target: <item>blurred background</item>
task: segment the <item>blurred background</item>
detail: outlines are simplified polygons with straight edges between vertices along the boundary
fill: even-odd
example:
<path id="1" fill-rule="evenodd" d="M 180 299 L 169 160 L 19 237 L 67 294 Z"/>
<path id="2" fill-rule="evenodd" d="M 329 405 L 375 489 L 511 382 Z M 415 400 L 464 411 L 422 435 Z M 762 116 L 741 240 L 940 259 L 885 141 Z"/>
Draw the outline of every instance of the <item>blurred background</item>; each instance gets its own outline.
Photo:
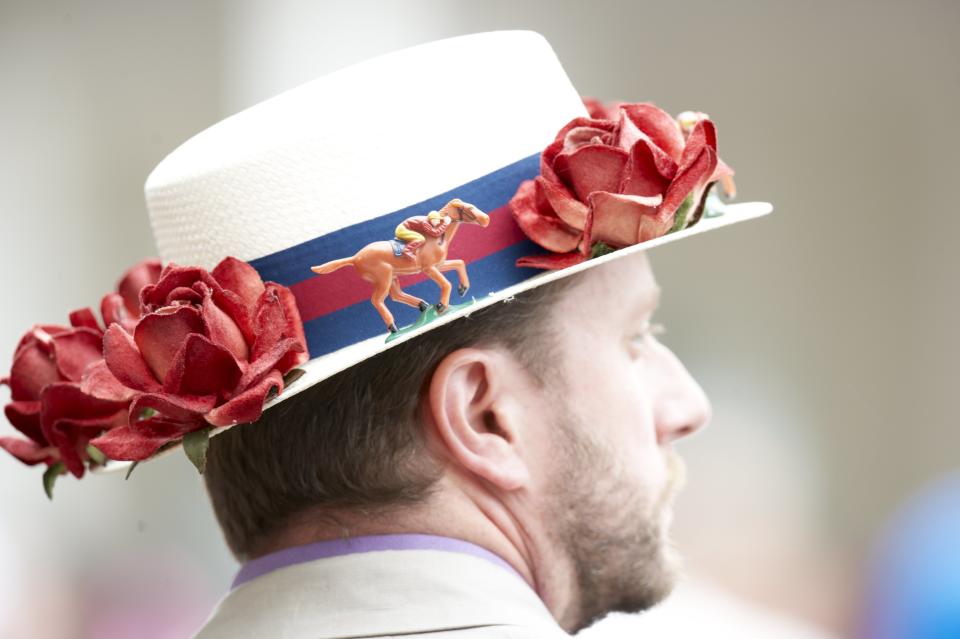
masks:
<path id="1" fill-rule="evenodd" d="M 151 168 L 185 139 L 232 113 L 337 68 L 391 50 L 449 36 L 496 29 L 534 29 L 548 38 L 580 93 L 607 100 L 652 101 L 671 112 L 704 109 L 718 125 L 720 154 L 737 171 L 738 199 L 774 201 L 773 217 L 651 252 L 654 269 L 666 293 L 659 319 L 669 328 L 664 338 L 708 391 L 716 410 L 712 426 L 681 447 L 691 468 L 689 486 L 679 502 L 674 531 L 690 576 L 672 599 L 648 615 L 604 621 L 591 636 L 726 637 L 951 637 L 948 615 L 931 626 L 928 617 L 956 602 L 960 528 L 960 430 L 956 413 L 960 259 L 956 248 L 960 217 L 954 213 L 960 102 L 960 5 L 954 2 L 647 2 L 299 2 L 290 0 L 215 2 L 1 2 L 0 7 L 0 281 L 0 371 L 6 372 L 16 341 L 34 322 L 63 323 L 70 309 L 95 304 L 125 268 L 154 251 L 143 201 L 142 185 Z M 228 587 L 237 566 L 225 549 L 195 469 L 179 454 L 139 467 L 127 482 L 121 475 L 60 479 L 52 505 L 43 494 L 40 468 L 27 469 L 5 453 L 0 458 L 0 637 L 54 638 L 189 637 Z"/>

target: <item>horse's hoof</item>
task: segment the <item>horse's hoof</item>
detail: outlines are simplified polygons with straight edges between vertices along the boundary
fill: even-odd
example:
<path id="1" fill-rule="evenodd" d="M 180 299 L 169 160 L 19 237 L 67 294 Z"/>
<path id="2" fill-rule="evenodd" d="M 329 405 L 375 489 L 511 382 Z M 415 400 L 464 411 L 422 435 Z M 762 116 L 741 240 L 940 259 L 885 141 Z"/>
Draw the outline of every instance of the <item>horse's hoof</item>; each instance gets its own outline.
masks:
<path id="1" fill-rule="evenodd" d="M 399 330 L 395 323 L 392 323 L 388 325 L 388 329 L 390 333 L 397 333 Z"/>
<path id="2" fill-rule="evenodd" d="M 425 301 L 421 300 L 419 303 L 418 307 L 421 313 L 428 309 L 430 305 Z"/>
<path id="3" fill-rule="evenodd" d="M 447 306 L 441 302 L 438 302 L 435 306 L 436 310 L 438 314 L 442 314 L 446 309 L 447 311 Z"/>
<path id="4" fill-rule="evenodd" d="M 460 284 L 458 288 L 458 292 L 461 297 L 469 290 L 469 286 L 466 286 L 462 284 Z"/>

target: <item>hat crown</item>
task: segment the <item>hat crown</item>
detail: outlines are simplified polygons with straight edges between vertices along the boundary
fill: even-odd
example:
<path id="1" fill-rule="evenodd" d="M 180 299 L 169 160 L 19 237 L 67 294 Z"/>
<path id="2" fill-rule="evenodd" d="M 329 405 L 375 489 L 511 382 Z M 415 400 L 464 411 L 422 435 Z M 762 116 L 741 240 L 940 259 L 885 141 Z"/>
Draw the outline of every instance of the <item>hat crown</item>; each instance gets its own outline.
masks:
<path id="1" fill-rule="evenodd" d="M 162 260 L 211 267 L 227 255 L 250 261 L 349 226 L 421 202 L 542 150 L 566 122 L 587 112 L 546 39 L 531 31 L 500 31 L 461 36 L 404 49 L 347 67 L 274 97 L 222 121 L 185 142 L 158 165 L 146 181 L 147 204 L 158 250 Z"/>

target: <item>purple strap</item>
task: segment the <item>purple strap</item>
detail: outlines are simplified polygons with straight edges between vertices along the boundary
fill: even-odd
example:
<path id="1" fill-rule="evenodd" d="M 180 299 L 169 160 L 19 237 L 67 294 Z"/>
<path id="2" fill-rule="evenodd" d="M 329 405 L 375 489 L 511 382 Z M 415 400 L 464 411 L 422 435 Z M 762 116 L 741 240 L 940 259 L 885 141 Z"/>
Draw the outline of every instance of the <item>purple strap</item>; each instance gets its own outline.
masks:
<path id="1" fill-rule="evenodd" d="M 425 534 L 388 534 L 386 535 L 374 535 L 324 541 L 288 548 L 259 557 L 244 564 L 236 575 L 231 587 L 233 589 L 255 578 L 284 567 L 320 559 L 350 554 L 392 550 L 434 550 L 464 553 L 487 560 L 512 572 L 522 579 L 521 575 L 504 559 L 490 551 L 473 543 L 449 537 Z"/>

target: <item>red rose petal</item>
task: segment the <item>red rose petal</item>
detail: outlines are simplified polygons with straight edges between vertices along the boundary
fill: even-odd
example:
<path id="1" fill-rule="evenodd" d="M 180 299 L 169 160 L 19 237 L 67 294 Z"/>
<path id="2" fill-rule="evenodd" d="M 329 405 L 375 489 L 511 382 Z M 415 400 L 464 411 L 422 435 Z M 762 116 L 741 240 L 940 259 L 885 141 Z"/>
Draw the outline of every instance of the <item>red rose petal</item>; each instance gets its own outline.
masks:
<path id="1" fill-rule="evenodd" d="M 104 336 L 104 359 L 111 372 L 121 384 L 137 391 L 155 392 L 160 390 L 160 385 L 144 360 L 132 336 L 118 325 L 114 324 L 110 326 Z"/>
<path id="2" fill-rule="evenodd" d="M 74 330 L 57 334 L 53 338 L 53 351 L 57 366 L 62 376 L 69 381 L 79 382 L 86 366 L 102 358 L 102 335 L 97 331 L 86 328 L 79 328 Z"/>
<path id="3" fill-rule="evenodd" d="M 151 417 L 137 421 L 132 427 L 137 432 L 149 438 L 164 438 L 168 440 L 177 439 L 192 431 L 205 426 L 206 422 L 198 416 L 186 422 L 168 419 L 159 413 Z"/>
<path id="4" fill-rule="evenodd" d="M 591 241 L 601 241 L 611 246 L 618 248 L 635 244 L 639 235 L 661 230 L 660 236 L 668 231 L 672 222 L 672 217 L 662 220 L 657 206 L 662 202 L 660 196 L 647 197 L 599 192 L 591 195 L 592 220 Z"/>
<path id="5" fill-rule="evenodd" d="M 622 179 L 617 192 L 628 195 L 651 196 L 659 196 L 663 194 L 676 174 L 676 164 L 659 149 L 646 140 L 639 140 L 633 146 L 630 151 L 628 160 L 624 168 Z"/>
<path id="6" fill-rule="evenodd" d="M 582 117 L 578 117 L 567 123 L 557 134 L 553 142 L 545 148 L 541 155 L 541 174 L 544 178 L 559 181 L 554 172 L 553 165 L 557 157 L 564 149 L 565 142 L 568 132 L 576 128 L 587 127 L 604 131 L 610 136 L 616 128 L 616 123 L 611 121 Z"/>
<path id="7" fill-rule="evenodd" d="M 563 140 L 560 139 L 548 145 L 541 154 L 540 161 L 540 176 L 549 181 L 558 183 L 562 183 L 560 179 L 556 174 L 553 168 L 553 163 L 563 146 Z"/>
<path id="8" fill-rule="evenodd" d="M 131 332 L 135 323 L 127 308 L 122 296 L 116 293 L 110 293 L 101 298 L 100 310 L 106 327 L 110 328 L 110 325 L 115 323 L 119 324 Z"/>
<path id="9" fill-rule="evenodd" d="M 545 179 L 541 176 L 537 176 L 535 180 L 538 184 L 550 206 L 559 218 L 572 228 L 582 230 L 585 224 L 588 208 L 586 204 L 577 200 L 563 184 Z"/>
<path id="10" fill-rule="evenodd" d="M 669 114 L 651 103 L 622 104 L 620 108 L 621 118 L 620 122 L 621 148 L 631 148 L 638 131 L 649 137 L 653 143 L 661 149 L 676 162 L 680 161 L 685 146 L 683 136 L 676 120 Z"/>
<path id="11" fill-rule="evenodd" d="M 694 139 L 699 136 L 698 130 L 701 130 L 706 145 L 716 152 L 717 148 L 717 137 L 715 124 L 710 119 L 703 119 L 698 121 L 687 140 L 688 147 Z"/>
<path id="12" fill-rule="evenodd" d="M 35 325 L 22 336 L 14 352 L 14 358 L 23 349 L 29 347 L 41 347 L 45 352 L 49 353 L 52 346 L 52 336 L 62 332 L 72 330 L 71 328 L 57 325 Z"/>
<path id="13" fill-rule="evenodd" d="M 164 309 L 159 312 L 152 312 L 141 318 L 136 327 L 134 334 L 134 339 L 145 362 L 158 380 L 164 380 L 179 350 L 190 333 L 204 333 L 203 321 L 198 310 L 189 306 L 180 306 L 171 312 Z"/>
<path id="14" fill-rule="evenodd" d="M 170 291 L 165 298 L 164 305 L 172 305 L 180 303 L 199 304 L 203 298 L 203 294 L 191 287 L 181 286 Z M 194 286 L 198 285 L 195 282 Z"/>
<path id="15" fill-rule="evenodd" d="M 39 400 L 32 401 L 12 401 L 5 406 L 4 411 L 9 422 L 19 431 L 38 444 L 46 445 L 47 441 L 42 432 L 40 422 L 40 414 L 41 404 Z"/>
<path id="16" fill-rule="evenodd" d="M 137 263 L 126 271 L 117 285 L 117 291 L 125 309 L 129 316 L 133 318 L 140 316 L 140 293 L 144 286 L 153 284 L 158 281 L 162 270 L 160 260 L 156 259 L 148 259 Z"/>
<path id="17" fill-rule="evenodd" d="M 195 333 L 189 335 L 178 353 L 164 381 L 164 393 L 179 395 L 206 396 L 210 395 L 227 397 L 235 388 L 242 375 L 242 369 L 230 352 L 205 336 Z"/>
<path id="18" fill-rule="evenodd" d="M 644 140 L 655 146 L 656 146 L 648 134 L 640 129 L 629 117 L 625 112 L 619 111 L 618 116 L 619 124 L 617 134 L 617 146 L 628 152 L 638 141 Z"/>
<path id="19" fill-rule="evenodd" d="M 19 401 L 25 401 L 38 400 L 43 387 L 51 383 L 62 381 L 61 375 L 56 365 L 50 346 L 34 341 L 26 344 L 19 349 L 13 361 L 9 378 L 12 399 Z"/>
<path id="20" fill-rule="evenodd" d="M 41 429 L 46 440 L 58 449 L 62 460 L 69 471 L 77 477 L 82 477 L 84 470 L 83 461 L 86 457 L 85 448 L 90 438 L 99 435 L 101 431 L 121 425 L 126 422 L 126 404 L 122 402 L 113 402 L 97 399 L 82 392 L 77 384 L 69 383 L 56 383 L 44 388 L 41 399 Z"/>
<path id="21" fill-rule="evenodd" d="M 309 359 L 303 325 L 296 298 L 288 288 L 272 282 L 267 282 L 265 287 L 269 290 L 274 290 L 278 296 L 283 309 L 286 322 L 286 328 L 283 333 L 284 337 L 294 338 L 301 347 L 298 351 L 292 350 L 278 363 L 277 368 L 283 374 L 292 368 L 305 362 Z"/>
<path id="22" fill-rule="evenodd" d="M 256 301 L 251 305 L 246 304 L 237 293 L 218 286 L 211 291 L 213 301 L 237 326 L 247 345 L 252 344 L 256 336 L 256 328 L 254 324 L 254 314 L 256 307 Z"/>
<path id="23" fill-rule="evenodd" d="M 262 294 L 265 288 L 258 272 L 246 262 L 237 259 L 233 257 L 226 257 L 212 271 L 213 278 L 225 289 L 232 291 L 238 295 L 247 306 L 254 306 Z"/>
<path id="24" fill-rule="evenodd" d="M 83 308 L 72 311 L 69 315 L 70 325 L 75 328 L 87 328 L 95 331 L 99 333 L 102 332 L 98 322 L 93 312 L 90 308 Z"/>
<path id="25" fill-rule="evenodd" d="M 559 155 L 554 164 L 554 169 L 562 180 L 570 185 L 579 200 L 585 201 L 590 193 L 597 191 L 616 192 L 622 178 L 622 174 L 629 155 L 621 149 L 602 145 L 588 145 L 580 148 L 569 155 L 563 154 Z"/>
<path id="26" fill-rule="evenodd" d="M 258 303 L 255 324 L 256 337 L 251 355 L 251 367 L 257 367 L 255 371 L 247 371 L 238 388 L 245 388 L 266 371 L 263 358 L 274 360 L 268 367 L 275 367 L 282 373 L 307 360 L 305 339 L 295 300 L 289 290 L 273 282 L 265 284 L 265 290 Z M 277 353 L 277 345 L 282 343 L 282 353 Z"/>
<path id="27" fill-rule="evenodd" d="M 0 438 L 0 447 L 22 462 L 28 465 L 34 465 L 43 462 L 49 465 L 55 463 L 59 456 L 56 447 L 42 446 L 32 441 L 19 438 L 5 436 Z"/>
<path id="28" fill-rule="evenodd" d="M 135 389 L 124 385 L 116 378 L 109 368 L 105 360 L 101 360 L 87 367 L 81 380 L 81 391 L 99 399 L 124 402 L 130 400 L 137 390 L 144 390 L 139 388 Z"/>
<path id="29" fill-rule="evenodd" d="M 673 213 L 668 218 L 661 215 L 653 216 L 645 216 L 641 219 L 637 236 L 637 243 L 641 243 L 651 239 L 654 239 L 662 236 L 669 232 L 675 221 Z"/>
<path id="30" fill-rule="evenodd" d="M 563 253 L 575 249 L 580 238 L 580 233 L 565 223 L 550 210 L 546 213 L 540 211 L 537 202 L 536 182 L 532 180 L 527 180 L 522 183 L 509 203 L 509 207 L 518 225 L 529 238 L 541 246 L 551 251 Z"/>
<path id="31" fill-rule="evenodd" d="M 517 267 L 528 267 L 555 270 L 565 268 L 582 262 L 588 259 L 579 252 L 571 252 L 569 253 L 559 253 L 540 255 L 534 255 L 518 258 L 515 263 Z"/>
<path id="32" fill-rule="evenodd" d="M 110 459 L 120 461 L 141 461 L 150 457 L 162 446 L 170 441 L 178 439 L 181 435 L 153 435 L 140 432 L 128 426 L 120 426 L 109 431 L 89 442 L 94 445 Z"/>
<path id="33" fill-rule="evenodd" d="M 587 127 L 600 130 L 610 134 L 615 131 L 617 126 L 617 122 L 607 119 L 600 119 L 580 116 L 571 120 L 559 130 L 553 141 L 564 141 L 567 137 L 569 132 L 575 129 Z"/>
<path id="34" fill-rule="evenodd" d="M 265 290 L 258 302 L 255 319 L 255 329 L 257 337 L 254 342 L 251 354 L 251 360 L 256 361 L 284 336 L 284 332 L 287 328 L 284 310 L 275 287 Z"/>
<path id="35" fill-rule="evenodd" d="M 591 126 L 578 126 L 570 129 L 564 138 L 562 153 L 569 154 L 586 145 L 602 144 L 607 133 L 609 132 L 607 128 Z"/>
<path id="36" fill-rule="evenodd" d="M 297 354 L 302 353 L 302 345 L 294 338 L 284 338 L 274 344 L 256 360 L 250 364 L 237 386 L 240 391 L 260 382 L 265 375 L 272 370 L 276 370 L 282 374 L 288 371 L 293 366 L 283 367 L 282 363 L 292 353 Z"/>
<path id="37" fill-rule="evenodd" d="M 196 282 L 201 281 L 214 288 L 218 287 L 217 283 L 209 273 L 200 267 L 185 267 L 169 264 L 163 271 L 159 280 L 154 284 L 145 286 L 140 292 L 141 305 L 143 310 L 154 311 L 168 304 L 168 297 L 171 291 L 183 287 L 190 289 Z"/>
<path id="38" fill-rule="evenodd" d="M 255 422 L 261 416 L 266 397 L 273 387 L 282 392 L 283 386 L 282 374 L 274 370 L 257 384 L 226 403 L 210 411 L 205 417 L 207 422 L 215 426 L 226 426 L 235 424 Z"/>
<path id="39" fill-rule="evenodd" d="M 166 420 L 187 425 L 199 423 L 202 419 L 202 415 L 213 409 L 218 398 L 214 395 L 204 396 L 190 396 L 159 393 L 145 393 L 136 396 L 129 407 L 130 423 L 132 427 L 137 428 L 139 423 L 145 421 L 141 418 L 147 408 L 157 412 Z"/>
<path id="40" fill-rule="evenodd" d="M 579 251 L 584 259 L 590 259 L 592 256 L 592 246 L 593 242 L 592 237 L 592 231 L 594 216 L 591 208 L 588 213 L 583 232 L 583 236 L 579 245 Z"/>
<path id="41" fill-rule="evenodd" d="M 716 168 L 717 158 L 715 150 L 715 131 L 712 123 L 708 120 L 700 120 L 694 127 L 688 139 L 687 147 L 684 151 L 683 159 L 677 175 L 666 192 L 661 208 L 664 214 L 672 217 L 687 196 L 693 192 L 695 199 L 701 193 Z"/>
<path id="42" fill-rule="evenodd" d="M 204 296 L 201 307 L 201 313 L 206 329 L 206 334 L 213 342 L 226 349 L 237 359 L 241 361 L 247 360 L 250 356 L 249 347 L 238 325 L 222 310 L 214 302 L 211 294 Z"/>

